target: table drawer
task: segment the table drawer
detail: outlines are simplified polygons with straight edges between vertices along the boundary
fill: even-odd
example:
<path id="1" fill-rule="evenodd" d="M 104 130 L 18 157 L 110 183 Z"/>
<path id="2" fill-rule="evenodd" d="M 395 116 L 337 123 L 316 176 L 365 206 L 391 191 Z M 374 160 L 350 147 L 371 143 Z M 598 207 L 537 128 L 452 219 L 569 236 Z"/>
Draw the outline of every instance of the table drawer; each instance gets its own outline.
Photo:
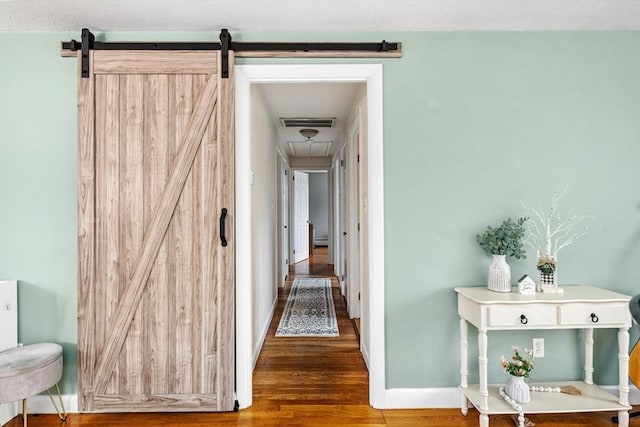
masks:
<path id="1" fill-rule="evenodd" d="M 489 327 L 529 327 L 552 326 L 557 325 L 557 311 L 555 305 L 541 304 L 528 304 L 525 306 L 516 306 L 512 305 L 508 306 L 502 306 L 498 305 L 488 307 L 488 323 Z"/>
<path id="2" fill-rule="evenodd" d="M 561 325 L 569 325 L 600 326 L 625 325 L 627 317 L 628 305 L 624 303 L 620 303 L 600 304 L 596 305 L 575 303 L 577 304 L 568 304 L 560 306 L 560 321 Z"/>

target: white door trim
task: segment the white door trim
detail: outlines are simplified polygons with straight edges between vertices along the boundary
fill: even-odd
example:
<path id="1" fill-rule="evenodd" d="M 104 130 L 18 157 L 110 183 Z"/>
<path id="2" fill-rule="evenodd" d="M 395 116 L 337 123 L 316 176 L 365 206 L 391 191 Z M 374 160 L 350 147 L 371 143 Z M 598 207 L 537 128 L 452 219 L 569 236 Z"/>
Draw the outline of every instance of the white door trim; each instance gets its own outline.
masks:
<path id="1" fill-rule="evenodd" d="M 383 81 L 381 64 L 333 64 L 315 65 L 238 65 L 234 66 L 235 78 L 235 136 L 236 206 L 235 210 L 236 228 L 236 367 L 237 397 L 241 409 L 252 405 L 252 325 L 251 246 L 250 159 L 250 85 L 256 83 L 283 82 L 365 82 L 367 89 L 367 119 L 368 187 L 367 193 L 369 218 L 368 225 L 368 274 L 371 292 L 367 295 L 370 312 L 369 384 L 370 404 L 377 408 L 385 407 L 385 385 L 384 242 L 383 146 Z"/>
<path id="2" fill-rule="evenodd" d="M 342 148 L 336 153 L 333 164 L 332 173 L 334 177 L 333 182 L 333 195 L 334 201 L 332 215 L 334 219 L 333 238 L 333 243 L 334 247 L 333 256 L 334 272 L 338 279 L 341 295 L 345 296 L 345 289 L 342 278 L 344 274 L 342 262 L 344 252 L 343 243 L 343 234 L 344 226 L 342 221 L 344 208 L 343 195 L 344 189 L 340 186 L 344 187 L 343 183 L 342 174 L 343 173 L 341 163 L 343 149 Z"/>
<path id="3" fill-rule="evenodd" d="M 279 227 L 280 231 L 279 236 L 280 244 L 278 248 L 279 258 L 279 266 L 278 287 L 284 287 L 286 280 L 289 270 L 289 263 L 292 258 L 290 256 L 291 252 L 290 245 L 290 221 L 289 208 L 290 204 L 289 177 L 289 166 L 285 158 L 278 149 L 279 175 L 279 185 L 277 190 L 279 195 Z"/>

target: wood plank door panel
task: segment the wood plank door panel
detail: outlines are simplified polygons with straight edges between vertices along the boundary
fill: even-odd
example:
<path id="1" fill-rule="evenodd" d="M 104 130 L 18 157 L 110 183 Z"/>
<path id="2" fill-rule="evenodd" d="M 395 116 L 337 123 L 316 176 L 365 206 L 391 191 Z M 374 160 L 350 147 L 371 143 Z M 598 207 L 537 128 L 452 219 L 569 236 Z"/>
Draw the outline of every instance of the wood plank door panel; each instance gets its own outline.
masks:
<path id="1" fill-rule="evenodd" d="M 232 80 L 219 78 L 214 52 L 177 52 L 91 51 L 91 77 L 79 81 L 79 296 L 78 300 L 79 406 L 82 411 L 229 411 L 234 407 L 234 330 L 233 200 L 233 145 Z M 221 247 L 218 224 L 221 208 L 228 208 L 226 226 L 228 246 Z"/>

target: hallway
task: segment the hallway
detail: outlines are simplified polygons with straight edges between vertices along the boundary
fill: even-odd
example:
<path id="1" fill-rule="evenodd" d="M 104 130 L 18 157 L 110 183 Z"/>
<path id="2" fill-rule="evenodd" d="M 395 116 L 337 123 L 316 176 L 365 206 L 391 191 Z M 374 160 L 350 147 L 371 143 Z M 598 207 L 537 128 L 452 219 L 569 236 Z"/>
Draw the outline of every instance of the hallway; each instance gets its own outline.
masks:
<path id="1" fill-rule="evenodd" d="M 313 255 L 307 259 L 290 266 L 289 273 L 290 273 L 287 279 L 287 284 L 289 287 L 295 277 L 332 277 L 332 286 L 337 286 L 337 277 L 335 277 L 334 272 L 333 265 L 328 264 L 328 248 L 326 247 L 315 247 L 313 250 Z"/>
<path id="2" fill-rule="evenodd" d="M 306 405 L 332 405 L 337 404 L 368 405 L 368 372 L 361 353 L 352 321 L 348 318 L 344 299 L 339 293 L 337 279 L 333 274 L 333 266 L 327 264 L 327 247 L 316 249 L 312 257 L 291 267 L 286 288 L 279 289 L 279 302 L 254 372 L 253 381 L 254 405 L 277 408 L 285 404 Z M 276 337 L 275 333 L 292 283 L 295 278 L 311 276 L 331 277 L 334 303 L 338 320 L 339 337 Z"/>

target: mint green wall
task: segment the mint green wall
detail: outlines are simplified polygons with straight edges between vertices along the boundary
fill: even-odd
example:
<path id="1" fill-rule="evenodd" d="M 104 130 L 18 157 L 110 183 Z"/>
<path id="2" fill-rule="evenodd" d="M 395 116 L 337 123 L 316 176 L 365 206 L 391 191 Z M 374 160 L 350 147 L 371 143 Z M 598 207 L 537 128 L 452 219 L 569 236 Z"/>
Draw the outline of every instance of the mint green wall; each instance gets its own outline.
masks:
<path id="1" fill-rule="evenodd" d="M 640 47 L 640 33 L 521 32 L 517 33 L 435 33 L 404 36 L 406 57 L 401 62 L 385 64 L 385 192 L 388 382 L 391 387 L 445 386 L 455 384 L 458 378 L 457 362 L 458 323 L 453 286 L 484 283 L 489 259 L 473 240 L 476 233 L 504 218 L 524 215 L 520 200 L 546 209 L 556 187 L 569 186 L 561 205 L 563 214 L 593 214 L 586 237 L 559 253 L 559 276 L 563 283 L 587 283 L 630 294 L 640 292 L 640 194 L 636 188 L 640 180 L 640 56 L 634 54 Z M 499 383 L 503 377 L 497 362 L 499 355 L 510 352 L 510 343 L 531 346 L 531 337 L 546 337 L 546 357 L 537 363 L 533 378 L 541 380 L 580 378 L 583 360 L 570 355 L 580 351 L 577 332 L 531 333 L 489 334 L 489 379 Z M 596 382 L 617 384 L 616 334 L 596 332 Z M 530 250 L 528 260 L 510 261 L 514 279 L 526 273 L 535 276 L 534 251 Z"/>
<path id="2" fill-rule="evenodd" d="M 59 342 L 64 348 L 64 369 L 63 392 L 75 392 L 76 382 L 76 143 L 75 61 L 60 58 L 58 42 L 60 34 L 0 34 L 0 43 L 0 184 L 0 280 L 18 279 L 19 317 L 19 340 L 26 344 L 45 341 Z"/>
<path id="3" fill-rule="evenodd" d="M 339 61 L 384 63 L 384 121 L 387 387 L 455 387 L 459 381 L 458 324 L 454 286 L 484 284 L 490 257 L 481 252 L 473 237 L 488 225 L 523 214 L 520 201 L 546 208 L 556 187 L 569 186 L 560 208 L 566 214 L 592 214 L 587 236 L 560 253 L 559 270 L 562 283 L 589 283 L 631 295 L 638 292 L 640 279 L 640 165 L 640 32 L 423 32 L 414 33 L 327 34 L 247 33 L 233 36 L 235 40 L 386 40 L 403 42 L 403 59 Z M 65 393 L 75 392 L 76 280 L 76 183 L 75 60 L 59 57 L 59 41 L 80 36 L 68 33 L 0 34 L 0 213 L 0 279 L 20 279 L 20 340 L 26 343 L 47 340 L 65 344 Z M 529 345 L 532 337 L 545 337 L 546 357 L 538 361 L 532 378 L 540 380 L 580 378 L 582 362 L 579 332 L 497 333 L 489 335 L 489 375 L 492 382 L 503 381 L 497 357 L 509 352 L 511 344 Z M 615 333 L 596 331 L 596 381 L 607 384 L 617 383 Z M 107 40 L 216 40 L 217 33 L 184 34 L 110 33 Z M 535 273 L 532 250 L 527 260 L 512 261 L 512 277 Z M 329 62 L 325 60 L 241 60 L 245 63 Z M 478 354 L 471 332 L 470 353 Z"/>

